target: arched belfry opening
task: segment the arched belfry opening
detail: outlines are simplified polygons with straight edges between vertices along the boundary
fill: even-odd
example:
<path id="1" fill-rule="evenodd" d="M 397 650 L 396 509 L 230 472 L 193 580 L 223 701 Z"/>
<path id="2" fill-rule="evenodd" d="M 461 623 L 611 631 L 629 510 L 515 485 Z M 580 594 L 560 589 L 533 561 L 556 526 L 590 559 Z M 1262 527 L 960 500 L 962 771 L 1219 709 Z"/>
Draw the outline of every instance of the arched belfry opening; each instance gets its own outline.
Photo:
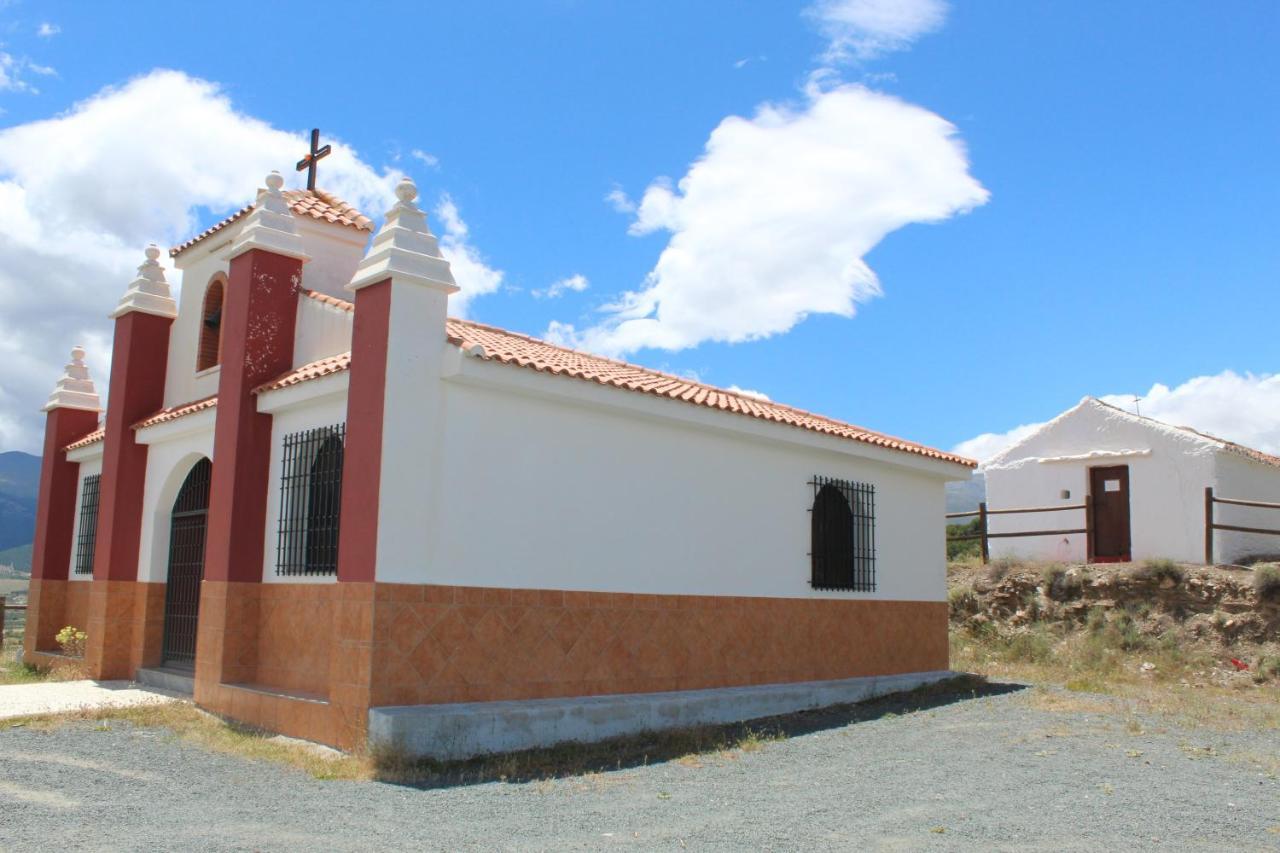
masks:
<path id="1" fill-rule="evenodd" d="M 220 274 L 210 282 L 205 293 L 202 309 L 196 368 L 197 372 L 209 369 L 220 364 L 221 356 L 221 332 L 222 312 L 225 293 L 225 280 Z"/>
<path id="2" fill-rule="evenodd" d="M 171 511 L 169 558 L 165 599 L 162 662 L 166 667 L 194 668 L 200 592 L 203 575 L 207 520 L 212 467 L 209 459 L 203 458 L 192 467 L 178 493 Z"/>

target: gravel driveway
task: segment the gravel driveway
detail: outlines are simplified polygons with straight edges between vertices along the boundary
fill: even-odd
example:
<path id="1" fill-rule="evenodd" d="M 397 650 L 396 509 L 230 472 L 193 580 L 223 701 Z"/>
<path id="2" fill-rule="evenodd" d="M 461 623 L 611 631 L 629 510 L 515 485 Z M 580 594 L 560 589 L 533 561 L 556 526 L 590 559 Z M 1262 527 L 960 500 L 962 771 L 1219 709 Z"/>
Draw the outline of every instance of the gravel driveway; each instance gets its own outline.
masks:
<path id="1" fill-rule="evenodd" d="M 1079 694 L 993 688 L 990 695 L 936 697 L 924 709 L 905 712 L 891 701 L 804 717 L 804 732 L 752 752 L 701 756 L 611 772 L 528 783 L 489 783 L 421 790 L 383 783 L 318 781 L 296 770 L 212 753 L 176 740 L 165 730 L 78 723 L 50 731 L 8 727 L 0 731 L 0 850 L 158 849 L 244 850 L 471 849 L 587 849 L 625 847 L 672 849 L 1089 849 L 1280 849 L 1280 736 L 1276 732 L 1232 734 L 1181 729 L 1115 712 Z"/>

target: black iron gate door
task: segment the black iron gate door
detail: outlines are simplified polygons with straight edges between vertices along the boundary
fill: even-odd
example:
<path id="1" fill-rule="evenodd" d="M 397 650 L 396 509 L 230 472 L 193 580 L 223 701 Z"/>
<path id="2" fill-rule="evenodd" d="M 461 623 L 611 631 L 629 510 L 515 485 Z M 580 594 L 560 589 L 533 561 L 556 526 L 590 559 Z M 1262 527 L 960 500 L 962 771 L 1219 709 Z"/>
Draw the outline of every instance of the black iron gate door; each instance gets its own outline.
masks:
<path id="1" fill-rule="evenodd" d="M 202 578 L 211 467 L 209 460 L 205 459 L 197 463 L 188 475 L 174 503 L 171 520 L 170 548 L 165 601 L 162 659 L 165 666 L 194 668 L 200 591 Z"/>

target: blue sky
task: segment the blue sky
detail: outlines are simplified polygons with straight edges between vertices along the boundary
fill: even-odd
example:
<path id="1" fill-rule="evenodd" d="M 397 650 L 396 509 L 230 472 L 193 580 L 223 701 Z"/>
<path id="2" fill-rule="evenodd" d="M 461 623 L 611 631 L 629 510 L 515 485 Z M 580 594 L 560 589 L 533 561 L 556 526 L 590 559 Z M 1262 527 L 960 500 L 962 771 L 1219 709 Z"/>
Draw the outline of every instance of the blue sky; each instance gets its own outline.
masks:
<path id="1" fill-rule="evenodd" d="M 25 214 L 0 214 L 0 334 L 0 449 L 33 449 L 40 405 L 72 343 L 87 341 L 96 377 L 105 379 L 106 319 L 148 240 L 171 241 L 250 199 L 264 167 L 291 168 L 314 124 L 345 147 L 321 169 L 363 203 L 377 205 L 400 170 L 414 177 L 479 285 L 464 310 L 476 320 L 577 343 L 938 446 L 988 453 L 1014 428 L 1046 420 L 1087 395 L 1144 395 L 1143 411 L 1280 451 L 1276 283 L 1280 282 L 1280 8 L 1270 2 L 1025 3 L 835 0 L 823 4 L 527 1 L 354 8 L 348 15 L 307 4 L 223 3 L 218 9 L 132 2 L 124 11 L 71 3 L 10 2 L 0 9 L 0 196 L 24 199 Z M 822 192 L 825 160 L 797 141 L 802 123 L 823 109 L 821 152 L 832 154 L 831 197 Z M 701 255 L 695 266 L 646 281 L 678 239 Z M 862 194 L 835 160 L 845 155 L 889 176 Z M 795 134 L 754 134 L 761 105 L 770 103 Z M 632 334 L 618 324 L 645 311 L 675 318 Z M 251 138 L 270 140 L 253 153 L 210 140 Z M 701 289 L 714 272 L 741 261 L 730 282 Z M 709 137 L 731 116 L 721 148 L 708 155 Z M 142 89 L 159 68 L 183 73 Z M 546 290 L 575 275 L 586 289 Z M 633 314 L 610 310 L 628 292 Z M 66 243 L 90 232 L 85 254 Z"/>

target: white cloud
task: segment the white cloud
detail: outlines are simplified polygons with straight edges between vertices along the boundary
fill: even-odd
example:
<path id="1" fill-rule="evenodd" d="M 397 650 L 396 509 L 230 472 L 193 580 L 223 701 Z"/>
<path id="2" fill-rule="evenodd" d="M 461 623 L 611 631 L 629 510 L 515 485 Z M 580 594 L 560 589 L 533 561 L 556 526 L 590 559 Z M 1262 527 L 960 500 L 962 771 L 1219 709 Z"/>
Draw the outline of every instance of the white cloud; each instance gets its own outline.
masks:
<path id="1" fill-rule="evenodd" d="M 616 212 L 628 214 L 635 212 L 637 206 L 634 202 L 621 187 L 615 186 L 604 198 Z"/>
<path id="2" fill-rule="evenodd" d="M 48 38 L 57 35 L 62 31 L 59 25 L 46 22 L 42 22 L 37 29 L 37 36 L 44 38 Z"/>
<path id="3" fill-rule="evenodd" d="M 50 67 L 37 64 L 25 57 L 19 57 L 4 51 L 0 51 L 0 91 L 20 92 L 37 95 L 39 91 L 24 78 L 28 72 L 44 76 L 54 75 L 56 70 Z"/>
<path id="4" fill-rule="evenodd" d="M 480 253 L 469 240 L 469 228 L 459 214 L 457 207 L 451 197 L 445 194 L 434 211 L 442 223 L 443 233 L 440 237 L 440 246 L 445 256 L 450 262 L 452 273 L 460 290 L 449 298 L 450 313 L 459 317 L 465 317 L 472 299 L 499 290 L 504 277 L 504 271 L 488 266 Z"/>
<path id="5" fill-rule="evenodd" d="M 971 459 L 981 462 L 991 458 L 1008 447 L 1022 440 L 1043 426 L 1043 421 L 1018 426 L 1004 433 L 984 433 L 960 443 L 953 448 L 953 452 Z"/>
<path id="6" fill-rule="evenodd" d="M 907 48 L 918 38 L 940 28 L 945 21 L 947 6 L 945 0 L 817 0 L 805 9 L 805 15 L 815 22 L 829 43 L 822 60 L 830 64 L 869 60 L 886 53 Z"/>
<path id="7" fill-rule="evenodd" d="M 1173 388 L 1157 382 L 1145 395 L 1111 394 L 1099 398 L 1120 408 L 1178 426 L 1185 426 L 1273 454 L 1280 454 L 1280 374 L 1241 375 L 1229 370 L 1218 374 L 1193 378 Z M 955 452 L 983 461 L 1021 440 L 1044 423 L 1021 425 L 1005 433 L 986 433 L 955 446 Z"/>
<path id="8" fill-rule="evenodd" d="M 667 230 L 672 235 L 641 290 L 628 292 L 606 307 L 603 321 L 585 330 L 554 322 L 547 333 L 564 342 L 608 354 L 622 354 L 646 347 L 680 350 L 707 341 L 741 342 L 786 332 L 812 312 L 852 317 L 856 304 L 880 294 L 880 284 L 862 257 L 890 232 L 910 223 L 939 221 L 984 203 L 989 194 L 968 172 L 966 153 L 953 125 L 925 109 L 861 86 L 845 84 L 824 91 L 811 85 L 801 105 L 763 104 L 753 118 L 728 117 L 712 132 L 704 152 L 677 184 L 658 178 L 646 189 L 629 230 L 635 235 Z"/>
<path id="9" fill-rule="evenodd" d="M 750 389 L 745 389 L 735 385 L 730 385 L 726 390 L 736 393 L 743 396 L 763 401 L 769 401 L 770 397 L 762 392 Z"/>
<path id="10" fill-rule="evenodd" d="M 203 215 L 237 208 L 252 198 L 265 173 L 277 167 L 291 183 L 300 179 L 290 168 L 306 145 L 303 134 L 285 132 L 237 111 L 217 85 L 172 71 L 155 71 L 117 88 L 108 88 L 55 117 L 0 129 L 0 316 L 0 449 L 35 449 L 41 435 L 37 411 L 59 376 L 71 345 L 81 343 L 89 347 L 89 366 L 101 392 L 106 390 L 111 326 L 107 316 L 132 277 L 146 243 L 172 244 L 192 234 Z M 374 171 L 348 146 L 331 139 L 334 153 L 321 164 L 321 184 L 374 216 L 390 207 L 399 173 Z"/>
<path id="11" fill-rule="evenodd" d="M 557 298 L 568 292 L 581 292 L 587 290 L 589 286 L 589 281 L 583 274 L 576 274 L 553 282 L 547 289 L 533 290 L 532 295 L 536 298 L 543 298 L 552 299 Z"/>
<path id="12" fill-rule="evenodd" d="M 436 168 L 440 165 L 438 157 L 420 149 L 413 149 L 409 154 L 414 158 L 420 161 L 431 168 Z"/>

